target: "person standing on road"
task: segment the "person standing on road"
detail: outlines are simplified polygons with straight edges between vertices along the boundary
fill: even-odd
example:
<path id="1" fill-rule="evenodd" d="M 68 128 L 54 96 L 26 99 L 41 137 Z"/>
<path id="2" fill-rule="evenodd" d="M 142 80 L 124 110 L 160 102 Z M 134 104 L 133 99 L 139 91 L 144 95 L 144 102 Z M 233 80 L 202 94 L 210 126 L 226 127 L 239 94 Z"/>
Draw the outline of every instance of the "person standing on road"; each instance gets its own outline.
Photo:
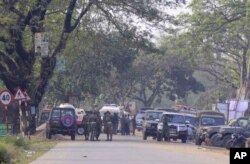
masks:
<path id="1" fill-rule="evenodd" d="M 188 141 L 192 141 L 194 138 L 193 130 L 191 126 L 189 125 L 187 125 Z"/>
<path id="2" fill-rule="evenodd" d="M 162 119 L 163 123 L 163 136 L 165 141 L 169 141 L 169 132 L 168 119 L 168 115 L 163 115 L 163 119 L 162 117 L 163 121 Z"/>
<path id="3" fill-rule="evenodd" d="M 100 117 L 100 112 L 96 111 L 95 113 L 97 118 L 97 131 L 96 140 L 99 141 L 99 137 L 101 133 L 102 124 L 101 115 Z"/>
<path id="4" fill-rule="evenodd" d="M 113 134 L 117 134 L 118 125 L 119 121 L 119 118 L 118 113 L 114 113 L 114 115 L 112 119 L 113 129 Z"/>
<path id="5" fill-rule="evenodd" d="M 112 141 L 112 132 L 113 134 L 112 125 L 112 116 L 110 112 L 108 111 L 104 113 L 103 121 L 104 123 L 104 133 L 108 134 L 107 135 L 107 140 L 105 141 Z"/>
<path id="6" fill-rule="evenodd" d="M 131 120 L 132 124 L 132 129 L 133 135 L 135 135 L 136 125 L 136 121 L 135 117 L 136 117 L 134 114 Z"/>
<path id="7" fill-rule="evenodd" d="M 97 126 L 98 118 L 95 112 L 92 112 L 89 117 L 90 126 L 89 130 L 90 129 L 89 131 L 90 135 L 90 141 L 94 141 L 96 137 L 96 140 L 98 135 L 97 128 Z"/>
<path id="8" fill-rule="evenodd" d="M 88 140 L 89 138 L 89 112 L 86 112 L 86 115 L 83 116 L 82 125 L 83 123 L 84 132 L 85 140 Z"/>

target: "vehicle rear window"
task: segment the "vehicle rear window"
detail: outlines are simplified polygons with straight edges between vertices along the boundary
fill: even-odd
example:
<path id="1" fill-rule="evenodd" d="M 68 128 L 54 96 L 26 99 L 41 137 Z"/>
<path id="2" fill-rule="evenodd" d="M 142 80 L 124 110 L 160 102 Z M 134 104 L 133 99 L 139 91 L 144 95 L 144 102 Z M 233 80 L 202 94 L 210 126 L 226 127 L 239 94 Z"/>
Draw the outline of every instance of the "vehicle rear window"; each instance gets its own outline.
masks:
<path id="1" fill-rule="evenodd" d="M 51 117 L 60 117 L 60 109 L 54 109 L 53 108 Z"/>
<path id="2" fill-rule="evenodd" d="M 65 108 L 63 109 L 61 109 L 61 115 L 63 116 L 67 114 L 74 115 L 74 110 L 73 110 L 69 108 L 70 109 Z"/>
<path id="3" fill-rule="evenodd" d="M 51 117 L 60 117 L 60 114 L 62 117 L 67 114 L 74 115 L 74 110 L 70 108 L 57 108 L 52 110 L 52 114 Z"/>

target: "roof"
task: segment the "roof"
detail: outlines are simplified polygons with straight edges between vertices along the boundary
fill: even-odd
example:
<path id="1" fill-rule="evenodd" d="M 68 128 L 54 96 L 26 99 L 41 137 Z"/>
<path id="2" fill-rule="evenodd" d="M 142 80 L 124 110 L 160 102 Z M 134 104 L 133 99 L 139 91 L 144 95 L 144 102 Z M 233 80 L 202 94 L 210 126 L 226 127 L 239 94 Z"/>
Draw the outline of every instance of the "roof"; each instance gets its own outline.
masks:
<path id="1" fill-rule="evenodd" d="M 146 110 L 145 113 L 152 112 L 163 112 L 165 111 L 155 110 Z"/>
<path id="2" fill-rule="evenodd" d="M 102 112 L 106 112 L 107 111 L 112 112 L 116 112 L 116 113 L 120 112 L 120 107 L 118 106 L 104 106 L 98 111 Z"/>
<path id="3" fill-rule="evenodd" d="M 217 111 L 205 110 L 201 110 L 203 111 L 197 111 L 197 116 L 200 117 L 202 115 L 210 115 L 217 116 L 215 115 L 220 116 L 224 116 L 224 117 L 226 116 L 222 113 Z"/>
<path id="4" fill-rule="evenodd" d="M 183 113 L 173 112 L 163 112 L 163 115 L 179 115 L 184 116 L 184 114 Z"/>
<path id="5" fill-rule="evenodd" d="M 75 109 L 75 108 L 72 104 L 68 103 L 63 103 L 61 104 L 57 107 L 62 108 L 71 108 Z"/>

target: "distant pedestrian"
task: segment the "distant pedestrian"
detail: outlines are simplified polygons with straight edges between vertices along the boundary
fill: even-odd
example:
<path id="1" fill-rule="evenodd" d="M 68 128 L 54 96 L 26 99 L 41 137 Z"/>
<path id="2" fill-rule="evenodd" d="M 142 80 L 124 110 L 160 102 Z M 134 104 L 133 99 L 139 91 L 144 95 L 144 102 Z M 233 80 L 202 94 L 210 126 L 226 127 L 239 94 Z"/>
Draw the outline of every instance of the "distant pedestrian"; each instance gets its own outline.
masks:
<path id="1" fill-rule="evenodd" d="M 107 135 L 107 140 L 105 141 L 112 141 L 112 136 L 113 132 L 112 127 L 112 116 L 110 112 L 108 111 L 104 113 L 103 121 L 104 125 L 104 133 L 108 134 Z"/>
<path id="2" fill-rule="evenodd" d="M 191 126 L 189 125 L 187 125 L 188 141 L 192 141 L 194 138 L 193 130 Z"/>
<path id="3" fill-rule="evenodd" d="M 118 113 L 114 113 L 114 115 L 112 119 L 113 129 L 113 134 L 117 134 L 118 126 L 119 122 L 119 118 Z"/>
<path id="4" fill-rule="evenodd" d="M 134 114 L 131 120 L 132 124 L 132 131 L 133 135 L 135 135 L 136 125 L 136 118 L 135 120 L 136 116 Z"/>

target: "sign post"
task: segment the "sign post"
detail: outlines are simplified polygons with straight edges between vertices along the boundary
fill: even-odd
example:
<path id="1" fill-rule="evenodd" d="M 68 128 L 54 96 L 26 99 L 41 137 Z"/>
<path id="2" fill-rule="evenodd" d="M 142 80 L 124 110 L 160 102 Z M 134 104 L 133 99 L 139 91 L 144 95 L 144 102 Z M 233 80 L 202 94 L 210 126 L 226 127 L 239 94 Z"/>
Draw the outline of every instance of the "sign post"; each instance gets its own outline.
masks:
<path id="1" fill-rule="evenodd" d="M 11 95 L 10 91 L 6 90 L 2 90 L 4 91 L 0 92 L 0 101 L 5 107 L 5 122 L 8 123 L 8 119 L 7 114 L 8 105 L 11 104 L 12 100 L 12 93 Z"/>
<path id="2" fill-rule="evenodd" d="M 23 137 L 24 137 L 23 126 L 22 117 L 22 113 L 21 104 L 23 99 L 24 101 L 25 97 L 25 96 L 20 88 L 19 87 L 15 94 L 14 99 L 18 101 L 19 103 L 19 113 L 20 127 L 20 132 Z"/>

